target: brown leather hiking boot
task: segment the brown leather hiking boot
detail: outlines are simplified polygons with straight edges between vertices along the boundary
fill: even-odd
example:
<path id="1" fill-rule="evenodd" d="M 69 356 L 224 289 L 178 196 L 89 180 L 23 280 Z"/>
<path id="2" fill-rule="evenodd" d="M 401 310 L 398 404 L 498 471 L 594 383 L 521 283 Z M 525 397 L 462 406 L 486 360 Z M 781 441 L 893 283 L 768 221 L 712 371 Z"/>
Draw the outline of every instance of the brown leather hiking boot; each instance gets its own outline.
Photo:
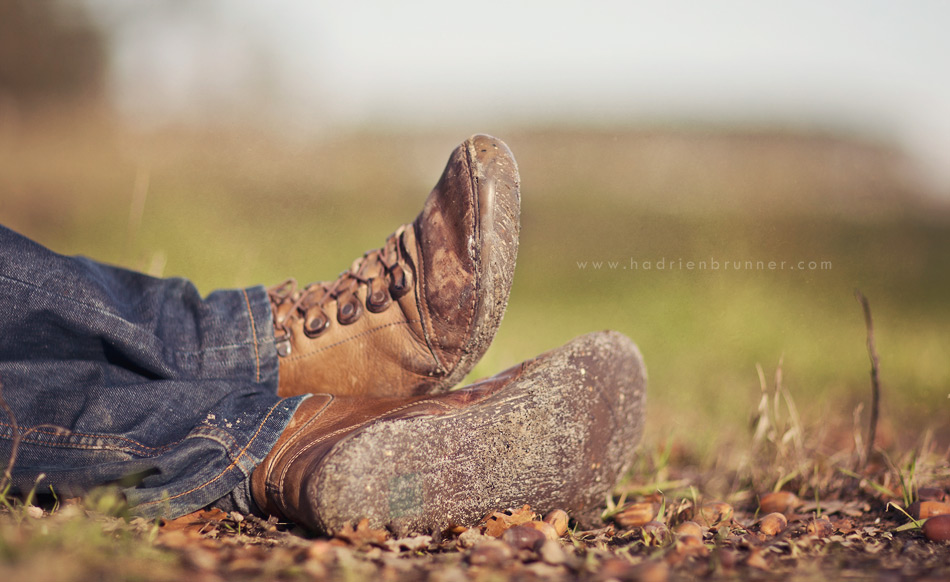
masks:
<path id="1" fill-rule="evenodd" d="M 335 532 L 366 517 L 373 528 L 387 527 L 397 534 L 437 531 L 452 525 L 470 526 L 491 511 L 530 504 L 536 512 L 560 508 L 589 523 L 590 515 L 598 515 L 605 493 L 613 487 L 629 465 L 642 432 L 646 376 L 640 353 L 629 339 L 615 331 L 585 335 L 564 346 L 466 388 L 438 396 L 378 399 L 317 394 L 304 401 L 268 456 L 252 473 L 252 494 L 260 509 L 320 532 Z"/>
<path id="2" fill-rule="evenodd" d="M 279 362 L 279 395 L 288 396 L 314 392 L 328 392 L 340 395 L 403 396 L 442 392 L 456 385 L 483 355 L 494 336 L 506 306 L 517 254 L 520 210 L 518 167 L 503 141 L 477 134 L 454 150 L 441 177 L 416 220 L 397 229 L 380 249 L 367 252 L 334 282 L 313 283 L 299 290 L 293 279 L 270 289 Z"/>

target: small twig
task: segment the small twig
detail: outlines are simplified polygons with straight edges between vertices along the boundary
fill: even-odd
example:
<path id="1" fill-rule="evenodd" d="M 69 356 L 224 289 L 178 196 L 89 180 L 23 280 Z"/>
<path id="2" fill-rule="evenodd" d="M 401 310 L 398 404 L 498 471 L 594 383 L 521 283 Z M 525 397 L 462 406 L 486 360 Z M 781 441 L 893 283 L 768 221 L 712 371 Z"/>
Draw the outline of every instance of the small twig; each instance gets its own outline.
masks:
<path id="1" fill-rule="evenodd" d="M 60 434 L 68 432 L 65 428 L 50 424 L 43 424 L 32 427 L 24 432 L 21 432 L 20 427 L 12 410 L 2 395 L 3 385 L 0 381 L 0 407 L 8 419 L 12 430 L 11 449 L 8 461 L 2 477 L 0 480 L 0 495 L 12 481 L 12 472 L 18 452 L 19 445 L 24 437 L 37 430 L 42 429 L 51 429 Z"/>
<path id="2" fill-rule="evenodd" d="M 21 438 L 19 427 L 12 410 L 2 396 L 3 385 L 0 381 L 0 406 L 10 422 L 12 433 L 10 456 L 2 477 L 0 480 L 0 492 L 4 491 L 12 478 L 12 469 L 17 453 L 19 442 Z"/>
<path id="3" fill-rule="evenodd" d="M 877 425 L 879 416 L 880 400 L 879 359 L 875 346 L 872 316 L 868 300 L 859 290 L 855 290 L 855 297 L 861 303 L 863 310 L 867 332 L 867 348 L 871 364 L 871 375 L 872 401 L 870 415 L 869 437 L 866 446 L 866 453 L 864 461 L 865 467 L 870 460 L 876 438 Z"/>

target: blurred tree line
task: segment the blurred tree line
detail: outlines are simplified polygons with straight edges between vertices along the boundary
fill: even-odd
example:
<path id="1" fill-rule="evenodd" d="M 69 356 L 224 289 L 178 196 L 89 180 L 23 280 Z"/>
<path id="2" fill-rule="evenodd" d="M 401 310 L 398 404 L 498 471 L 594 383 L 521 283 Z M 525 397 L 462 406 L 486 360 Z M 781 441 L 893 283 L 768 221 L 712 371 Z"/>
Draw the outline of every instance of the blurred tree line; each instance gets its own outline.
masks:
<path id="1" fill-rule="evenodd" d="M 104 102 L 108 68 L 107 37 L 91 18 L 79 2 L 66 0 L 0 0 L 0 108 L 18 115 L 33 113 L 50 107 L 71 106 L 101 106 Z"/>

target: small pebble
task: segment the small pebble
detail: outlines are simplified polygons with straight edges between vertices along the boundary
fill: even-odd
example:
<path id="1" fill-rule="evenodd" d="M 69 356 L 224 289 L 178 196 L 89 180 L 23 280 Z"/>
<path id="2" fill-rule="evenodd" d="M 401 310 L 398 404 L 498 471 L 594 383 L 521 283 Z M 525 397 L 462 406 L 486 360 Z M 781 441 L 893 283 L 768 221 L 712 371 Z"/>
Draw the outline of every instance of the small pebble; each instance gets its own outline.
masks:
<path id="1" fill-rule="evenodd" d="M 727 571 L 732 570 L 736 566 L 739 561 L 740 555 L 738 551 L 723 546 L 719 546 L 716 551 L 716 558 L 723 569 Z"/>
<path id="2" fill-rule="evenodd" d="M 183 552 L 184 561 L 192 568 L 201 571 L 208 571 L 216 569 L 219 565 L 219 561 L 216 553 L 197 547 L 186 547 Z"/>
<path id="3" fill-rule="evenodd" d="M 468 555 L 468 561 L 470 565 L 474 566 L 497 567 L 508 561 L 513 557 L 514 553 L 509 545 L 494 538 L 490 538 L 474 547 Z"/>
<path id="4" fill-rule="evenodd" d="M 473 547 L 489 539 L 494 539 L 479 532 L 478 528 L 473 528 L 465 531 L 460 534 L 458 540 L 459 547 Z"/>
<path id="5" fill-rule="evenodd" d="M 545 562 L 552 565 L 560 565 L 566 562 L 567 557 L 565 552 L 558 541 L 550 540 L 546 540 L 542 545 L 538 552 L 541 559 Z"/>
<path id="6" fill-rule="evenodd" d="M 502 536 L 503 540 L 516 550 L 527 550 L 534 551 L 538 550 L 547 538 L 543 532 L 527 524 L 523 524 L 507 529 Z"/>
<path id="7" fill-rule="evenodd" d="M 631 579 L 641 582 L 666 582 L 669 578 L 670 567 L 665 562 L 659 561 L 648 561 L 636 565 L 631 571 Z"/>
<path id="8" fill-rule="evenodd" d="M 598 578 L 605 580 L 633 580 L 632 573 L 634 566 L 627 560 L 616 557 L 611 557 L 604 560 L 600 565 L 598 569 Z"/>
<path id="9" fill-rule="evenodd" d="M 318 539 L 311 543 L 306 552 L 308 560 L 327 561 L 331 560 L 332 556 L 336 555 L 337 549 L 327 540 Z"/>

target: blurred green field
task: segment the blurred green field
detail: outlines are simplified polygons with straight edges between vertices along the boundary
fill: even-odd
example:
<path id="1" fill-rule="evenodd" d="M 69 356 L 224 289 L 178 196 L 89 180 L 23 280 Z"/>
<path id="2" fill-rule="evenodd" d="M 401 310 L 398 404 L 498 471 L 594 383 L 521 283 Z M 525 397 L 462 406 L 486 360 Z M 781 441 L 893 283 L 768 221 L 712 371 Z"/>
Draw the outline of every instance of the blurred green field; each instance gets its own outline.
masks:
<path id="1" fill-rule="evenodd" d="M 639 342 L 650 371 L 648 443 L 664 443 L 669 436 L 702 450 L 721 445 L 746 432 L 760 394 L 756 363 L 771 377 L 781 359 L 784 382 L 813 431 L 850 433 L 855 406 L 869 397 L 864 321 L 852 291 L 858 287 L 871 301 L 884 386 L 884 438 L 913 436 L 932 427 L 944 444 L 950 442 L 950 205 L 919 194 L 900 155 L 879 144 L 805 133 L 694 128 L 517 130 L 485 128 L 508 142 L 521 164 L 523 211 L 521 249 L 509 309 L 496 340 L 472 376 L 489 375 L 591 330 L 618 328 Z M 242 132 L 175 132 L 141 136 L 99 126 L 68 130 L 24 126 L 0 132 L 0 222 L 64 253 L 84 255 L 157 274 L 189 277 L 205 292 L 221 287 L 274 284 L 291 275 L 302 282 L 332 278 L 366 250 L 378 246 L 396 226 L 413 218 L 462 133 L 363 132 L 306 141 Z M 764 269 L 733 269 L 734 261 L 763 261 Z M 769 261 L 786 262 L 786 269 L 768 269 Z"/>

